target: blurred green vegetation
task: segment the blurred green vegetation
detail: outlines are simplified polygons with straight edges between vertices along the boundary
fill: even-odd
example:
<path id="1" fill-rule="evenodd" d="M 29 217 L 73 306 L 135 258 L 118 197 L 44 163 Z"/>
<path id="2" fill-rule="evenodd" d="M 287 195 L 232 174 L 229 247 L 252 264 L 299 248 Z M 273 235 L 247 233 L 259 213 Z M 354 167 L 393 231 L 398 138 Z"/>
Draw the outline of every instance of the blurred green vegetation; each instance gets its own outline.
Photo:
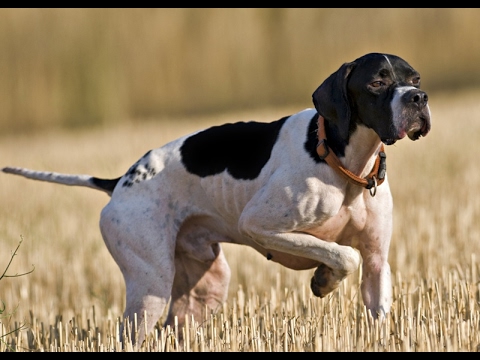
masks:
<path id="1" fill-rule="evenodd" d="M 302 107 L 311 107 L 311 94 L 320 83 L 343 63 L 354 59 L 368 52 L 387 52 L 403 57 L 422 74 L 423 88 L 429 92 L 480 86 L 480 36 L 480 9 L 419 9 L 415 8 L 361 9 L 227 8 L 183 9 L 170 8 L 138 9 L 22 9 L 2 8 L 0 12 L 0 132 L 5 133 L 32 131 L 48 127 L 71 127 L 99 125 L 166 117 L 178 117 L 293 104 Z"/>

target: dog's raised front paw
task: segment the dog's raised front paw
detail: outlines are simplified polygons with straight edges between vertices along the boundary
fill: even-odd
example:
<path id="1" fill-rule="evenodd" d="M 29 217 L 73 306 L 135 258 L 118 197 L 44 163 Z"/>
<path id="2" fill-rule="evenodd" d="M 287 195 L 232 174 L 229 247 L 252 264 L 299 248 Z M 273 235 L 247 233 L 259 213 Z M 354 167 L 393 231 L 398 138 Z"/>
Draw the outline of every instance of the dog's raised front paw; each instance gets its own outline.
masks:
<path id="1" fill-rule="evenodd" d="M 332 269 L 324 264 L 320 264 L 315 271 L 312 277 L 310 286 L 312 291 L 315 296 L 322 298 L 337 288 L 342 280 L 346 277 L 346 273 L 342 271 Z"/>

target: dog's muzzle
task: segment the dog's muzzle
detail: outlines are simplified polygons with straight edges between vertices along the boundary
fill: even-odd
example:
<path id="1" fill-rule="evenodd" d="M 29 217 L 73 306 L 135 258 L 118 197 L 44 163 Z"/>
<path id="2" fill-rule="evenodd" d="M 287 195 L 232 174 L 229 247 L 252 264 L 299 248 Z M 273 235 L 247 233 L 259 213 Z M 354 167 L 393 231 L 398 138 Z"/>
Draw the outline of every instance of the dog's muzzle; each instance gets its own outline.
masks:
<path id="1" fill-rule="evenodd" d="M 427 135 L 431 128 L 430 115 L 430 110 L 428 104 L 428 96 L 426 92 L 418 89 L 415 89 L 404 93 L 401 100 L 402 108 L 399 114 L 394 114 L 394 117 L 398 117 L 394 121 L 396 136 L 390 137 L 382 137 L 381 140 L 386 145 L 391 145 L 406 136 L 412 140 L 416 140 Z"/>
<path id="2" fill-rule="evenodd" d="M 418 90 L 414 90 L 408 93 L 409 97 L 407 100 L 409 103 L 414 104 L 419 107 L 419 111 L 418 118 L 412 122 L 407 130 L 407 136 L 412 140 L 416 140 L 423 136 L 426 136 L 429 131 L 431 127 L 430 118 L 430 113 L 428 105 L 428 96 L 425 91 Z"/>

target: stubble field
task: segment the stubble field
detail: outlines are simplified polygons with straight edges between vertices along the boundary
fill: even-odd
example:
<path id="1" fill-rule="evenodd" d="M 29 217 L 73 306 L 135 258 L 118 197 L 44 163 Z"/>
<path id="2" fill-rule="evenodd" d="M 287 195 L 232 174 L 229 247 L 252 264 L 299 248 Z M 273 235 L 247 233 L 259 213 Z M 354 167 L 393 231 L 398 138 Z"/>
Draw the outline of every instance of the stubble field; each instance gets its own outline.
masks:
<path id="1" fill-rule="evenodd" d="M 432 132 L 414 143 L 407 139 L 387 148 L 387 171 L 394 199 L 394 229 L 389 258 L 392 271 L 394 301 L 392 312 L 384 323 L 373 322 L 365 314 L 359 288 L 360 272 L 352 274 L 337 291 L 322 299 L 312 296 L 309 285 L 313 271 L 292 271 L 266 260 L 249 248 L 223 245 L 232 271 L 228 302 L 214 314 L 208 314 L 203 323 L 190 323 L 186 329 L 158 327 L 143 345 L 125 344 L 128 351 L 380 351 L 480 351 L 480 345 L 480 194 L 480 165 L 478 161 L 478 140 L 480 136 L 480 113 L 479 92 L 431 95 Z M 124 286 L 121 274 L 103 243 L 98 226 L 99 213 L 108 200 L 108 196 L 95 190 L 42 183 L 0 173 L 0 273 L 9 276 L 31 272 L 22 276 L 0 278 L 0 351 L 28 352 L 33 351 L 123 351 L 117 337 L 124 304 Z M 228 114 L 212 118 L 160 119 L 139 125 L 133 123 L 73 132 L 59 130 L 27 135 L 11 135 L 0 137 L 1 167 L 8 165 L 68 173 L 81 173 L 111 178 L 121 175 L 145 152 L 184 134 L 215 124 L 251 119 L 269 121 L 300 110 L 290 109 L 267 109 L 258 113 Z M 182 331 L 188 341 L 179 345 L 175 338 Z"/>

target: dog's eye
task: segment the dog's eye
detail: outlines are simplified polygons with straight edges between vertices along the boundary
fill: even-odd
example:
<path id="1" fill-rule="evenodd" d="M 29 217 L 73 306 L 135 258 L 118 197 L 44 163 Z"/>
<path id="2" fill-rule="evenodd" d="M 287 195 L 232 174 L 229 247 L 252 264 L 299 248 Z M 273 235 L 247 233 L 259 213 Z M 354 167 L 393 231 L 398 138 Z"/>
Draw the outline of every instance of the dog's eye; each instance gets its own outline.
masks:
<path id="1" fill-rule="evenodd" d="M 411 82 L 412 82 L 412 84 L 416 86 L 420 84 L 420 77 L 414 77 Z"/>
<path id="2" fill-rule="evenodd" d="M 375 88 L 377 88 L 385 85 L 385 83 L 381 81 L 375 81 L 370 84 L 370 85 Z"/>

